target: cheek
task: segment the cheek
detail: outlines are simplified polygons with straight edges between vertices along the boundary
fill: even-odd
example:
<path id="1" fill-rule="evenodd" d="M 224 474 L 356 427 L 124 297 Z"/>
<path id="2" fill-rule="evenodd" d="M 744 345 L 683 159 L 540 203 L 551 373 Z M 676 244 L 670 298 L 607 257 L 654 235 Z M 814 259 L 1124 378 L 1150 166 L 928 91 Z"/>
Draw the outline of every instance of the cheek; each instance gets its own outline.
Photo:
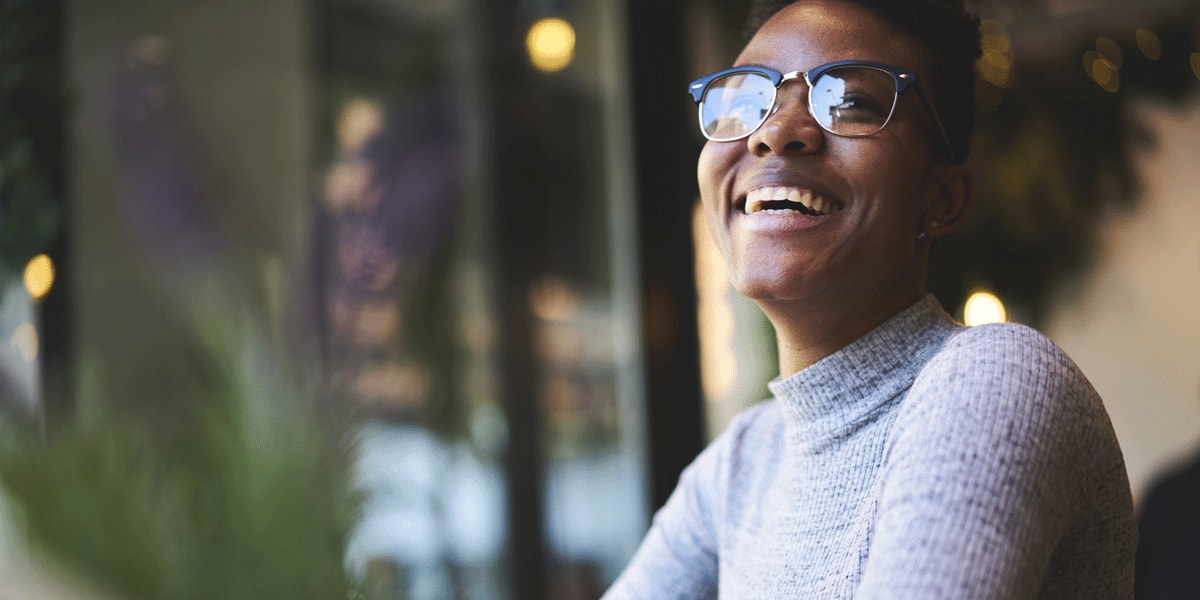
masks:
<path id="1" fill-rule="evenodd" d="M 720 191 L 732 172 L 737 159 L 737 149 L 739 145 L 737 142 L 713 142 L 709 141 L 703 147 L 697 161 L 697 182 L 702 195 L 706 203 L 720 201 Z"/>
<path id="2" fill-rule="evenodd" d="M 702 150 L 697 163 L 697 179 L 702 209 L 708 232 L 718 246 L 725 250 L 727 245 L 724 239 L 724 222 L 728 212 L 722 205 L 726 200 L 724 190 L 727 177 L 732 165 L 723 155 L 721 146 L 709 141 Z"/>
<path id="3" fill-rule="evenodd" d="M 869 207 L 873 218 L 888 221 L 901 221 L 915 228 L 927 202 L 929 191 L 928 164 L 914 159 L 905 146 L 898 144 L 891 144 L 872 153 L 863 153 L 856 169 L 862 175 L 856 180 L 857 188 L 853 193 L 868 200 L 864 203 Z"/>

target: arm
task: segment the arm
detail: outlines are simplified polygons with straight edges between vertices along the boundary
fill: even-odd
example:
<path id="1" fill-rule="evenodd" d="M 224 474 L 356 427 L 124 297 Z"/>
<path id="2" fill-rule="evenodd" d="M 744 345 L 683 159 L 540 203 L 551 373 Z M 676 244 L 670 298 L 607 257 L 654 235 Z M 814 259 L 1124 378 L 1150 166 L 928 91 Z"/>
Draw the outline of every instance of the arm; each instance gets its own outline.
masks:
<path id="1" fill-rule="evenodd" d="M 678 485 L 666 503 L 655 516 L 652 526 L 626 569 L 603 598 L 607 600 L 676 600 L 715 598 L 717 579 L 716 539 L 714 521 L 714 490 L 717 481 L 718 461 L 718 443 L 713 443 L 682 474 Z"/>
<path id="2" fill-rule="evenodd" d="M 710 444 L 683 473 L 674 492 L 655 517 L 652 527 L 625 571 L 605 596 L 605 600 L 684 600 L 716 598 L 718 594 L 720 529 L 730 519 L 728 498 L 749 486 L 757 471 L 745 469 L 746 454 L 758 455 L 758 447 L 777 445 L 781 426 L 778 420 L 779 407 L 772 402 L 764 402 L 739 414 L 719 437 Z"/>
<path id="3" fill-rule="evenodd" d="M 1069 361 L 1052 343 L 1031 330 L 1010 326 L 969 330 L 952 339 L 916 380 L 896 423 L 884 457 L 875 527 L 858 598 L 1036 598 L 1057 546 L 1073 524 L 1083 496 L 1091 485 L 1088 448 L 1096 418 L 1087 385 Z"/>

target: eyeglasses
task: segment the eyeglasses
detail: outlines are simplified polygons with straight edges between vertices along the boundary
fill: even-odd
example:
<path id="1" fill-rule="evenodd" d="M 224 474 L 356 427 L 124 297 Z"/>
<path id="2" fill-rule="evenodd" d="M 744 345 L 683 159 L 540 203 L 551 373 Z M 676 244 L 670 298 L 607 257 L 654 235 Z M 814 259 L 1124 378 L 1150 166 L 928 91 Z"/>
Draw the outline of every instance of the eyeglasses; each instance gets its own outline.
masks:
<path id="1" fill-rule="evenodd" d="M 689 92 L 697 103 L 701 131 L 707 139 L 720 142 L 742 139 L 752 134 L 779 108 L 776 103 L 778 89 L 786 81 L 802 78 L 809 86 L 808 109 L 815 121 L 826 131 L 838 136 L 859 137 L 870 136 L 884 129 L 890 121 L 899 98 L 911 85 L 940 134 L 951 162 L 956 162 L 955 153 L 939 116 L 916 85 L 916 72 L 889 64 L 861 61 L 839 61 L 819 66 L 807 72 L 796 71 L 783 73 L 764 67 L 751 65 L 730 68 L 700 78 L 689 84 Z"/>

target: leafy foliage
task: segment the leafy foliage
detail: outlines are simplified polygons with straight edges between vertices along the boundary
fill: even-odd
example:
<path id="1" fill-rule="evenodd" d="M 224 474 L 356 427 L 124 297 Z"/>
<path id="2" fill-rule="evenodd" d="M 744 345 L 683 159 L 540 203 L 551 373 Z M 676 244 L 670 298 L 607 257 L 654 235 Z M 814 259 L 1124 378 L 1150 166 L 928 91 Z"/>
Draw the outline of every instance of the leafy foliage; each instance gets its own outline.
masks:
<path id="1" fill-rule="evenodd" d="M 237 305 L 236 290 L 216 299 L 191 288 L 178 294 L 150 293 L 165 302 L 150 309 L 167 314 L 179 334 L 159 362 L 143 365 L 142 377 L 154 378 L 156 370 L 179 363 L 195 377 L 177 379 L 174 386 L 132 386 L 108 368 L 108 356 L 83 354 L 78 395 L 61 403 L 77 407 L 67 421 L 52 423 L 44 437 L 33 429 L 7 428 L 0 439 L 0 488 L 32 552 L 43 561 L 77 575 L 119 598 L 346 598 L 349 585 L 342 566 L 345 541 L 358 505 L 348 481 L 350 452 L 341 420 L 319 412 L 314 392 L 291 383 L 299 379 L 275 364 L 289 359 L 272 355 L 252 324 L 262 322 Z M 45 251 L 61 231 L 64 151 L 61 49 L 61 3 L 23 0 L 0 0 L 0 287 L 4 287 L 32 255 Z M 236 282 L 224 281 L 221 290 L 240 289 Z M 159 322 L 150 314 L 143 325 Z"/>
<path id="2" fill-rule="evenodd" d="M 231 325 L 221 327 L 216 319 L 200 318 L 207 331 L 201 334 L 215 364 L 207 390 L 210 402 L 191 409 L 191 428 L 168 438 L 155 431 L 155 421 L 117 408 L 100 393 L 100 373 L 84 370 L 81 403 L 74 420 L 50 432 L 45 440 L 28 436 L 0 451 L 0 486 L 12 504 L 32 550 L 123 598 L 192 598 L 345 598 L 349 587 L 342 564 L 345 541 L 358 504 L 349 484 L 349 449 L 335 419 L 325 419 L 320 427 L 307 393 L 280 384 L 258 360 L 246 360 L 246 342 Z"/>
<path id="3" fill-rule="evenodd" d="M 1150 59 L 1136 46 L 1133 27 L 1122 33 L 1112 32 L 1124 58 L 1119 89 L 1107 92 L 1088 76 L 1078 59 L 1096 44 L 1092 37 L 1066 47 L 1060 56 L 1016 64 L 1013 87 L 1000 90 L 980 80 L 981 105 L 971 160 L 975 176 L 973 215 L 967 225 L 933 252 L 930 287 L 947 307 L 960 306 L 973 286 L 989 287 L 1018 307 L 1033 325 L 1043 319 L 1051 298 L 1075 284 L 1087 273 L 1099 254 L 1101 222 L 1114 212 L 1137 209 L 1141 182 L 1132 155 L 1154 143 L 1130 103 L 1140 99 L 1180 102 L 1195 96 L 1197 81 L 1188 62 L 1196 42 L 1194 13 L 1184 11 L 1178 15 L 1163 15 L 1154 28 L 1162 44 L 1162 57 Z"/>

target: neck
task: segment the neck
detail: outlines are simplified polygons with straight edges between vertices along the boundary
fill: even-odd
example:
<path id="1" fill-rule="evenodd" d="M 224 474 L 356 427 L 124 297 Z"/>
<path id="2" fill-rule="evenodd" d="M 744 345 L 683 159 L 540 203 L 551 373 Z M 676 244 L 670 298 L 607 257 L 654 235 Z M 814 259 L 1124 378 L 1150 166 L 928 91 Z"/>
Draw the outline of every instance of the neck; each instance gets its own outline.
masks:
<path id="1" fill-rule="evenodd" d="M 787 377 L 806 368 L 850 344 L 917 301 L 926 294 L 922 287 L 905 294 L 892 295 L 889 302 L 878 302 L 871 296 L 865 296 L 866 300 L 815 303 L 796 300 L 759 300 L 759 305 L 772 323 L 776 331 L 780 365 L 780 377 Z"/>

